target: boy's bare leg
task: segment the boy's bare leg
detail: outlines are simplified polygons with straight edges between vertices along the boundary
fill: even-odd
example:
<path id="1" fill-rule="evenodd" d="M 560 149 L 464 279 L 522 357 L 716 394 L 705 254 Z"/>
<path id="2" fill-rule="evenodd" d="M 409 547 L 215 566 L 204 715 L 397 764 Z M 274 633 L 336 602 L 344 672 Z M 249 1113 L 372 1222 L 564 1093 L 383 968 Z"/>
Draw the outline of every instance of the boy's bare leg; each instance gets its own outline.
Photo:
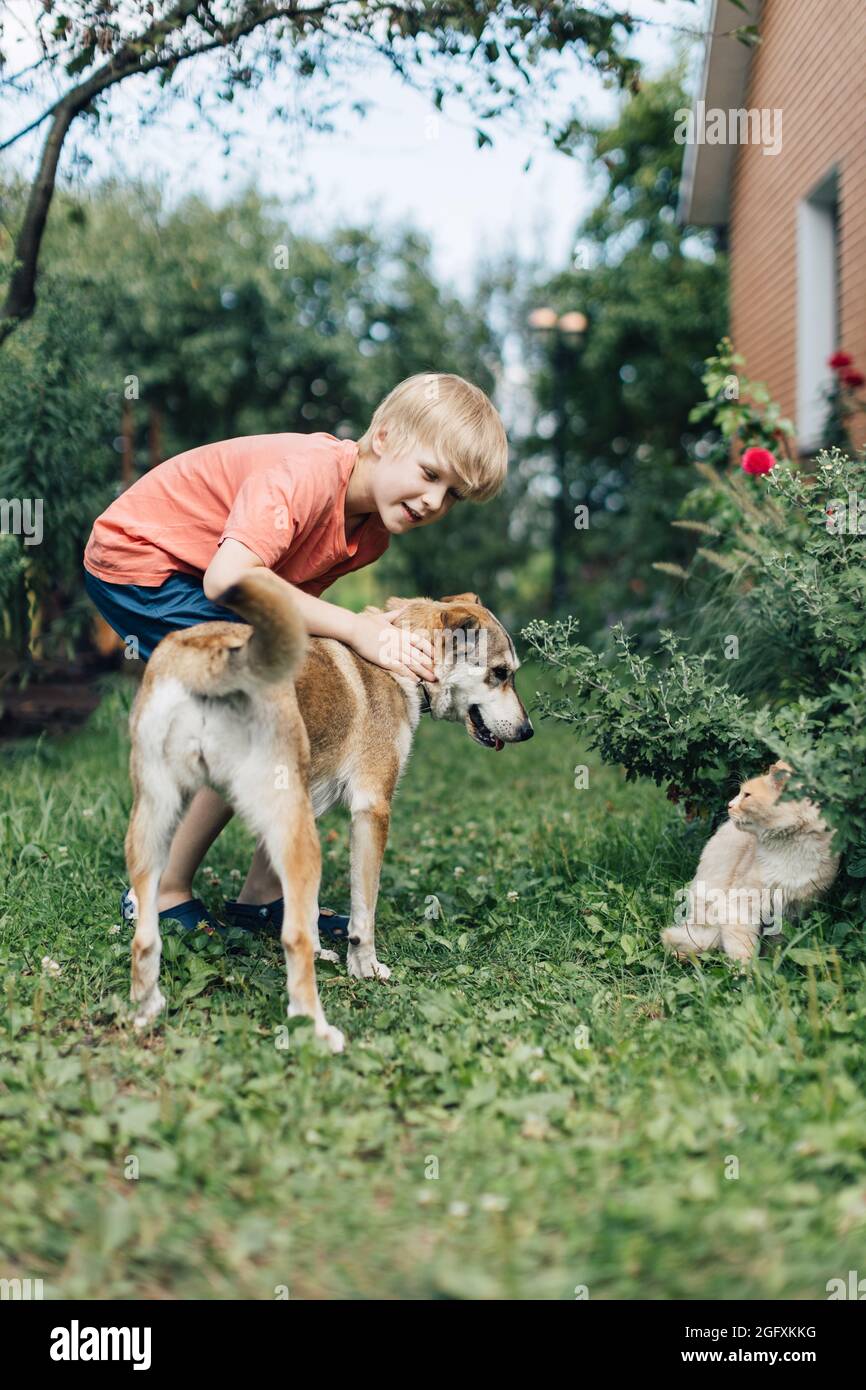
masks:
<path id="1" fill-rule="evenodd" d="M 232 807 L 213 789 L 205 786 L 196 793 L 175 832 L 171 845 L 169 859 L 160 881 L 157 910 L 163 911 L 187 901 L 193 896 L 192 885 L 195 874 L 208 850 L 233 815 Z M 258 842 L 245 883 L 239 895 L 238 901 L 257 905 L 272 902 L 281 896 L 280 880 L 274 872 L 264 847 Z"/>
<path id="2" fill-rule="evenodd" d="M 190 899 L 193 895 L 192 886 L 193 878 L 207 851 L 233 815 L 233 809 L 219 794 L 209 787 L 203 787 L 193 797 L 173 836 L 167 863 L 160 880 L 157 905 L 159 911 L 164 911 Z"/>
<path id="3" fill-rule="evenodd" d="M 269 857 L 261 841 L 258 841 L 247 877 L 237 899 L 238 903 L 261 905 L 275 901 L 283 895 L 280 880 L 274 871 Z"/>

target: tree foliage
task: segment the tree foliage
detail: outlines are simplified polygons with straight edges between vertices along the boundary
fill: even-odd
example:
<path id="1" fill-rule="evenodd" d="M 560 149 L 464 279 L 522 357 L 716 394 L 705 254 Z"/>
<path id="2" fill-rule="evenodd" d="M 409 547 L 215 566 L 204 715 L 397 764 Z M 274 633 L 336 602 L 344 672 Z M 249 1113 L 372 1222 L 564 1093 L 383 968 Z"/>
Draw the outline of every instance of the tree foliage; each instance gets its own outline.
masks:
<path id="1" fill-rule="evenodd" d="M 82 599 L 81 567 L 83 550 L 95 515 L 108 504 L 116 476 L 117 456 L 111 445 L 118 425 L 107 397 L 108 365 L 88 297 L 60 277 L 47 276 L 43 308 L 0 356 L 0 499 L 42 508 L 41 539 L 32 545 L 24 534 L 0 534 L 0 607 L 3 638 L 23 669 L 36 657 L 71 655 L 90 616 Z"/>
<path id="2" fill-rule="evenodd" d="M 628 12 L 573 4 L 514 4 L 499 0 L 438 0 L 430 4 L 325 0 L 313 7 L 267 0 L 45 0 L 35 16 L 42 58 L 28 70 L 6 80 L 18 90 L 51 90 L 41 114 L 0 144 L 0 151 L 44 124 L 48 129 L 15 244 L 15 254 L 0 320 L 0 343 L 34 310 L 39 257 L 64 143 L 74 122 L 83 117 L 96 124 L 109 114 L 108 95 L 122 82 L 154 74 L 158 93 L 170 101 L 179 88 L 175 76 L 196 67 L 202 110 L 216 99 L 230 106 L 243 91 L 260 89 L 265 78 L 279 72 L 285 86 L 294 88 L 305 119 L 320 123 L 327 118 L 328 99 L 313 93 L 313 78 L 325 78 L 324 90 L 333 92 L 340 71 L 347 63 L 382 58 L 406 81 L 423 88 L 438 109 L 452 96 L 465 101 L 478 121 L 478 143 L 492 143 L 485 125 L 512 109 L 527 106 L 537 80 L 548 90 L 559 76 L 555 58 L 568 54 L 620 85 L 637 80 L 637 65 L 623 47 L 636 24 Z M 206 81 L 200 60 L 215 52 L 222 59 L 218 83 Z M 575 117 L 570 115 L 564 131 L 548 125 L 548 134 L 564 148 Z M 51 75 L 51 88 L 42 87 L 43 68 Z M 285 117 L 293 102 L 274 113 Z"/>
<path id="3" fill-rule="evenodd" d="M 535 302 L 550 304 L 559 313 L 579 309 L 589 321 L 581 342 L 567 349 L 565 370 L 555 371 L 546 334 L 538 334 L 540 359 L 534 378 L 539 426 L 523 443 L 527 454 L 551 453 L 550 420 L 555 419 L 566 461 L 566 493 L 553 501 L 570 516 L 578 504 L 588 507 L 588 527 L 571 531 L 566 558 L 570 612 L 581 612 L 590 625 L 622 614 L 661 588 L 652 571 L 671 514 L 692 482 L 687 453 L 698 437 L 689 425 L 689 412 L 700 398 L 703 360 L 723 329 L 725 313 L 725 264 L 710 235 L 679 226 L 676 219 L 682 150 L 673 140 L 675 110 L 684 103 L 680 72 L 672 72 L 627 99 L 615 124 L 593 131 L 589 146 L 605 181 L 601 198 L 576 235 L 575 265 L 534 289 Z M 675 560 L 688 549 L 670 545 Z"/>

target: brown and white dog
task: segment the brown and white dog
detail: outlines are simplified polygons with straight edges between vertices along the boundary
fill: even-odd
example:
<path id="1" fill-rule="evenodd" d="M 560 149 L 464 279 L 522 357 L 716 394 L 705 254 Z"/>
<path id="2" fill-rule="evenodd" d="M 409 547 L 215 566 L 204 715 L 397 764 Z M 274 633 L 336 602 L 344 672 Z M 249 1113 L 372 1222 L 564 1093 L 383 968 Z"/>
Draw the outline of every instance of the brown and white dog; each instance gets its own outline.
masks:
<path id="1" fill-rule="evenodd" d="M 465 593 L 440 600 L 389 598 L 384 610 L 408 605 L 396 626 L 427 633 L 433 645 L 437 682 L 426 686 L 369 662 L 336 640 L 308 636 L 288 588 L 272 572 L 256 568 L 245 575 L 219 599 L 246 622 L 208 622 L 169 634 L 158 645 L 149 662 L 130 717 L 133 805 L 126 840 L 127 867 L 139 910 L 132 950 L 132 992 L 136 1027 L 145 1027 L 165 1005 L 158 983 L 161 948 L 156 895 L 173 832 L 191 796 L 206 783 L 224 795 L 263 843 L 281 883 L 284 903 L 282 942 L 286 959 L 289 1015 L 310 1015 L 317 1033 L 336 1052 L 344 1047 L 343 1033 L 327 1024 L 317 992 L 313 957 L 321 952 L 318 933 L 318 897 L 322 859 L 315 819 L 340 802 L 351 812 L 351 897 L 348 960 L 350 976 L 387 979 L 390 972 L 376 957 L 374 927 L 381 865 L 389 830 L 391 802 L 423 711 L 438 720 L 461 721 L 475 742 L 496 749 L 531 737 L 534 731 L 513 683 L 519 661 L 509 634 L 475 594 Z"/>

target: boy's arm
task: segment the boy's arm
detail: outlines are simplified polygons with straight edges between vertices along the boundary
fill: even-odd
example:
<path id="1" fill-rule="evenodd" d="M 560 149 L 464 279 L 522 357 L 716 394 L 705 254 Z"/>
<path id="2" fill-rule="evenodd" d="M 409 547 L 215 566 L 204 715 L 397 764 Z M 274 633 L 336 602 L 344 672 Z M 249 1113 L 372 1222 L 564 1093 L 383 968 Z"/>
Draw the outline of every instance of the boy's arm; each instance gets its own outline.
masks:
<path id="1" fill-rule="evenodd" d="M 309 594 L 287 581 L 282 580 L 291 592 L 309 633 L 342 641 L 368 659 L 384 667 L 418 679 L 436 680 L 432 662 L 432 645 L 424 634 L 407 633 L 390 625 L 402 609 L 385 615 L 357 614 Z M 247 569 L 264 566 L 260 557 L 242 543 L 229 537 L 219 547 L 203 577 L 204 596 L 215 602 Z"/>
<path id="2" fill-rule="evenodd" d="M 235 539 L 227 538 L 218 549 L 204 576 L 203 585 L 205 596 L 213 602 L 239 578 L 244 571 L 256 567 L 263 567 L 263 562 L 251 549 Z M 349 644 L 355 615 L 349 611 L 310 595 L 284 580 L 291 591 L 309 634 L 335 638 Z"/>

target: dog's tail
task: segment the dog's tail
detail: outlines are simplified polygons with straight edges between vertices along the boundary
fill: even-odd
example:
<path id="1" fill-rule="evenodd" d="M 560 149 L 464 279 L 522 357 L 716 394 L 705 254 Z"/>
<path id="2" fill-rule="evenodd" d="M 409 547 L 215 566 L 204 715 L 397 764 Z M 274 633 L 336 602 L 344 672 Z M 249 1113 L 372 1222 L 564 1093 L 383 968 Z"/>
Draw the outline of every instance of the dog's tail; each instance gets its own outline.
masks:
<path id="1" fill-rule="evenodd" d="M 254 629 L 249 641 L 233 651 L 231 665 L 236 672 L 267 683 L 291 679 L 302 664 L 307 650 L 307 635 L 304 623 L 287 585 L 272 572 L 263 568 L 256 568 L 247 572 L 217 598 L 217 602 L 236 612 Z M 240 679 L 239 688 L 246 683 Z"/>

